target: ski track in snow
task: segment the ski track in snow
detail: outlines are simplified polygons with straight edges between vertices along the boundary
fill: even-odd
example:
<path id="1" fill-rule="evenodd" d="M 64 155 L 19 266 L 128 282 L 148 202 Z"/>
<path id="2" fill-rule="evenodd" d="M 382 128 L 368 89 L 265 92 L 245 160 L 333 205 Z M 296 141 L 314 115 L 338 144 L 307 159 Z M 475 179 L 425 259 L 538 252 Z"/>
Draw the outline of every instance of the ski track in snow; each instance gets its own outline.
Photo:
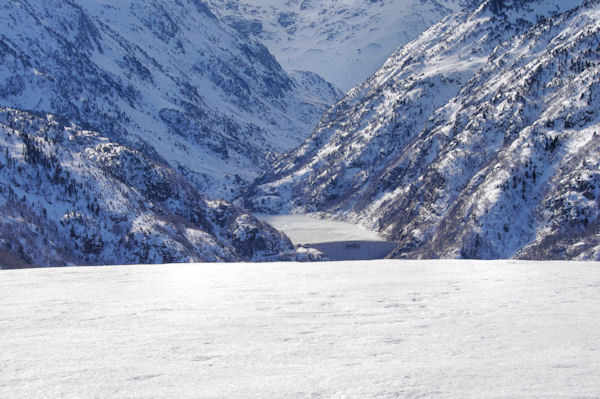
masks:
<path id="1" fill-rule="evenodd" d="M 218 264 L 44 269 L 0 272 L 0 398 L 64 398 L 261 397 L 436 397 L 440 398 L 480 397 L 600 397 L 600 320 L 600 266 L 596 263 L 490 261 L 378 261 L 302 264 Z"/>

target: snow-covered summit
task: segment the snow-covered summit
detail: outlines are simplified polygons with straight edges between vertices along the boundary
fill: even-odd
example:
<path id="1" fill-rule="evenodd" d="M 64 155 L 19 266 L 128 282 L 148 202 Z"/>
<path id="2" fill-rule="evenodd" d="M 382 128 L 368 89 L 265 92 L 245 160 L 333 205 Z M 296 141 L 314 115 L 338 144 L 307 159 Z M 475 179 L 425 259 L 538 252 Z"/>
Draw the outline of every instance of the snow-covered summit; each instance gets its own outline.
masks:
<path id="1" fill-rule="evenodd" d="M 347 90 L 361 83 L 377 70 L 398 46 L 408 42 L 450 13 L 457 11 L 474 2 L 467 0 L 327 0 L 322 1 L 306 0 L 290 0 L 286 1 L 272 0 L 208 0 L 208 4 L 213 12 L 221 17 L 233 27 L 252 37 L 260 39 L 287 70 L 307 70 L 317 73 L 343 90 Z"/>

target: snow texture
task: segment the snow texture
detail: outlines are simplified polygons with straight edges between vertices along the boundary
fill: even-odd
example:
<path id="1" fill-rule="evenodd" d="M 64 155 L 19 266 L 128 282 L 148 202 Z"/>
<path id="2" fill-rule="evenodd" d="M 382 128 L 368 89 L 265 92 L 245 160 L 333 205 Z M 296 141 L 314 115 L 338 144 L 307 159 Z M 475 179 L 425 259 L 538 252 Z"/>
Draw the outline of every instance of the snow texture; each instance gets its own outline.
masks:
<path id="1" fill-rule="evenodd" d="M 0 397 L 13 399 L 42 397 L 63 398 L 266 397 L 499 398 L 600 398 L 600 320 L 596 317 L 600 304 L 600 266 L 596 263 L 547 263 L 500 261 L 376 261 L 366 262 L 295 264 L 200 264 L 91 268 L 66 268 L 0 272 Z"/>

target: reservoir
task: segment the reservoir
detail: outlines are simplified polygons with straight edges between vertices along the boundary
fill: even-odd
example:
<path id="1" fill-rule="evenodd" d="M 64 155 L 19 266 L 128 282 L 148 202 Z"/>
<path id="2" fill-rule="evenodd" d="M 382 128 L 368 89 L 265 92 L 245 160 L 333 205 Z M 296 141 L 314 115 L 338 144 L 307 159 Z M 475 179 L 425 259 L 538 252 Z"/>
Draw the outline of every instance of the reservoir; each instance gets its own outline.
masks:
<path id="1" fill-rule="evenodd" d="M 374 232 L 350 223 L 320 219 L 316 215 L 305 214 L 301 215 L 254 215 L 259 219 L 270 224 L 287 235 L 296 246 L 306 246 L 314 248 L 324 253 L 331 261 L 384 259 L 397 245 L 393 242 L 385 241 Z"/>

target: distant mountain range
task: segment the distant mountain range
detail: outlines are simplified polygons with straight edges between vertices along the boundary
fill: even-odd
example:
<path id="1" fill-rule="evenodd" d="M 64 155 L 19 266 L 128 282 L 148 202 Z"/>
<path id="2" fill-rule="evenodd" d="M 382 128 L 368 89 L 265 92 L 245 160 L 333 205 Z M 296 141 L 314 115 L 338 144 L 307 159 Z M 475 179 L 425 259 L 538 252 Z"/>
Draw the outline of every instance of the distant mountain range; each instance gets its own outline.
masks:
<path id="1" fill-rule="evenodd" d="M 246 206 L 265 212 L 320 212 L 360 223 L 399 243 L 393 257 L 424 258 L 437 257 L 551 259 L 599 259 L 600 132 L 600 4 L 596 1 L 494 0 L 447 17 L 398 51 L 365 83 L 356 88 L 327 112 L 309 139 L 297 149 L 278 160 L 275 167 L 260 178 L 246 194 Z"/>
<path id="2" fill-rule="evenodd" d="M 408 42 L 444 17 L 470 4 L 471 0 L 300 0 L 208 0 L 207 4 L 213 12 L 234 28 L 264 43 L 287 70 L 307 70 L 318 74 L 345 91 L 363 82 L 378 69 L 397 47 Z"/>

